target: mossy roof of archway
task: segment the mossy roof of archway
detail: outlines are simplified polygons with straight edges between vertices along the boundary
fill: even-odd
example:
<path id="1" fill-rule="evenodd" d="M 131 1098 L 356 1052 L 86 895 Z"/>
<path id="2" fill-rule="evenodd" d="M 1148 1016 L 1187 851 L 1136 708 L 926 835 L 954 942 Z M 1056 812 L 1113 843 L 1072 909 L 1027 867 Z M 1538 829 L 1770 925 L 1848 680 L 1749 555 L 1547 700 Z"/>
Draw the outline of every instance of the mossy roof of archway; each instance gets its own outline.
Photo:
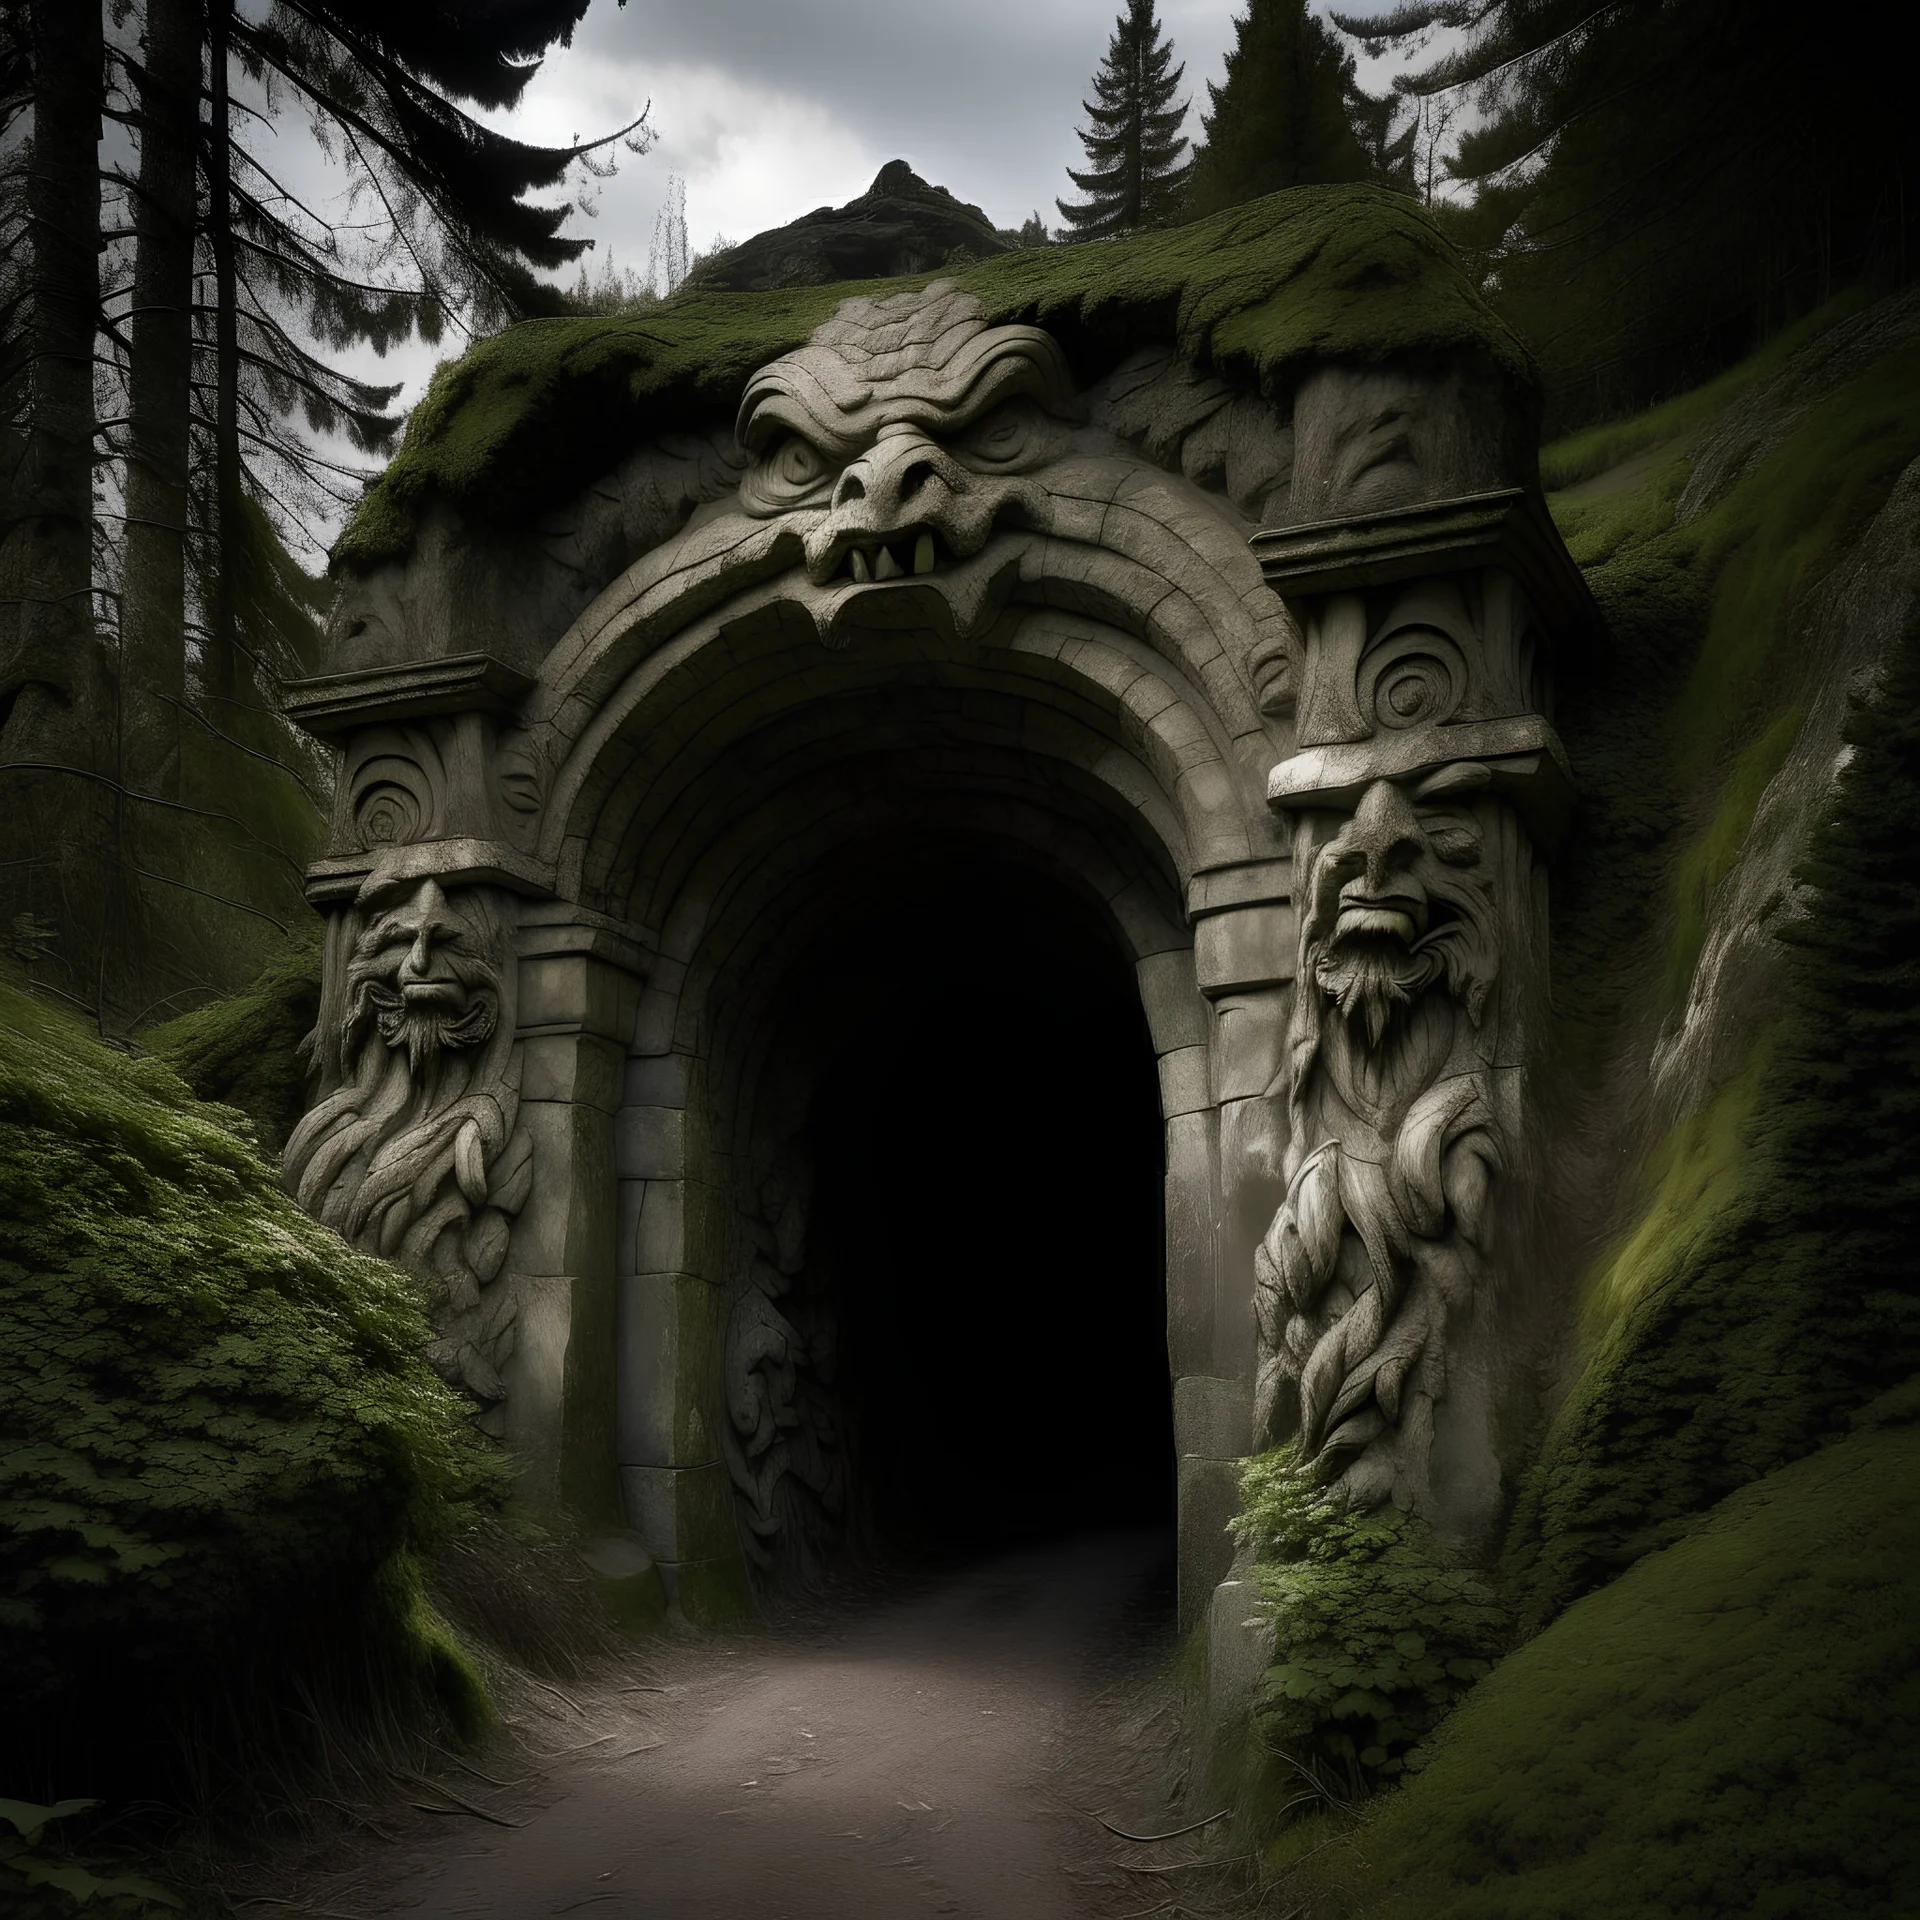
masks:
<path id="1" fill-rule="evenodd" d="M 335 565 L 361 570 L 405 555 L 425 504 L 438 496 L 474 523 L 504 527 L 563 500 L 614 465 L 637 440 L 728 419 L 752 371 L 801 344 L 843 299 L 951 278 L 983 300 L 993 321 L 1039 323 L 1054 331 L 1083 379 L 1092 379 L 1137 347 L 1166 341 L 1235 384 L 1278 399 L 1301 362 L 1315 357 L 1367 361 L 1416 352 L 1463 352 L 1484 357 L 1524 388 L 1536 382 L 1529 353 L 1483 301 L 1448 242 L 1417 202 L 1369 185 L 1290 189 L 1184 227 L 1113 241 L 1023 250 L 940 275 L 749 294 L 692 294 L 633 315 L 532 320 L 509 328 L 439 369 L 410 421 L 401 451 L 366 495 L 334 551 Z"/>

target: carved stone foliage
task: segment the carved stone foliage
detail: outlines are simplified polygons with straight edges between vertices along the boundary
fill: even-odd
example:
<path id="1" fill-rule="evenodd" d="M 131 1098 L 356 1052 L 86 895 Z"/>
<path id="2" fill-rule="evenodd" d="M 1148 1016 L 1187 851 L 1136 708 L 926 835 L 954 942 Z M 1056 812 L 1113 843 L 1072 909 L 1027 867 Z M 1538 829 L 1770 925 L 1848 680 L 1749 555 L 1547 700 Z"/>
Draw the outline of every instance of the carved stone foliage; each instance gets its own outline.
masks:
<path id="1" fill-rule="evenodd" d="M 1472 578 L 1420 582 L 1380 594 L 1338 593 L 1303 607 L 1299 693 L 1300 753 L 1275 769 L 1269 791 L 1295 818 L 1293 862 L 1299 925 L 1296 986 L 1282 1078 L 1290 1125 L 1286 1197 L 1256 1257 L 1256 1306 L 1262 1346 L 1255 1419 L 1264 1442 L 1294 1439 L 1306 1460 L 1353 1505 L 1434 1503 L 1430 1458 L 1462 1327 L 1489 1304 L 1500 1277 L 1525 1145 L 1525 1060 L 1545 987 L 1544 900 L 1538 845 L 1566 785 L 1557 743 L 1540 713 L 1529 608 L 1509 577 L 1489 569 Z"/>
<path id="2" fill-rule="evenodd" d="M 442 1372 L 489 1405 L 505 1397 L 498 1370 L 511 1350 L 513 1303 L 499 1281 L 512 1221 L 527 1199 L 533 1172 L 530 1140 L 518 1126 L 520 1063 L 514 1040 L 511 897 L 486 887 L 447 891 L 428 879 L 367 890 L 336 926 L 316 1045 L 324 1094 L 287 1143 L 285 1182 L 302 1206 L 358 1246 L 405 1264 L 445 1289 L 431 1355 Z"/>
<path id="3" fill-rule="evenodd" d="M 810 1182 L 797 1159 L 783 1154 L 760 1168 L 752 1197 L 743 1211 L 748 1240 L 724 1339 L 723 1376 L 729 1420 L 724 1442 L 749 1555 L 764 1568 L 804 1560 L 825 1534 L 837 1534 L 845 1521 L 847 1482 L 845 1438 L 837 1394 L 838 1340 L 829 1305 L 809 1283 L 803 1252 Z"/>

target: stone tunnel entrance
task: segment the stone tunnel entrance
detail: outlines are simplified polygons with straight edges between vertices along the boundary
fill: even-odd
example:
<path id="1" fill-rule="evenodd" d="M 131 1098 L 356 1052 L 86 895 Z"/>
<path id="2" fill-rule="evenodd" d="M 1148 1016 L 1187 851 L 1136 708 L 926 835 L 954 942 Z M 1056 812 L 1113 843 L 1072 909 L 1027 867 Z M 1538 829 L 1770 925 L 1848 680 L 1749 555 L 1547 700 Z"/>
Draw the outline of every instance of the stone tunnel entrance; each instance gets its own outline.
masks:
<path id="1" fill-rule="evenodd" d="M 1173 1533 L 1174 1453 L 1162 1270 L 1162 1149 L 1155 1061 L 1131 967 L 1111 926 L 1057 882 L 965 835 L 922 848 L 896 872 L 876 874 L 876 899 L 797 963 L 778 1018 L 805 1033 L 822 1065 L 803 1136 L 814 1185 L 803 1268 L 816 1285 L 813 1309 L 837 1323 L 836 1386 L 844 1415 L 849 1543 L 942 1558 L 1094 1527 L 1152 1525 Z"/>
<path id="2" fill-rule="evenodd" d="M 1545 1023 L 1546 861 L 1566 819 L 1570 770 L 1546 714 L 1549 653 L 1593 629 L 1587 594 L 1538 497 L 1531 402 L 1467 316 L 1443 353 L 1316 345 L 1284 277 L 1255 293 L 1235 321 L 1123 345 L 1133 327 L 1173 327 L 1164 289 L 1118 329 L 1068 301 L 1059 336 L 946 281 L 845 300 L 805 343 L 686 387 L 612 470 L 510 536 L 422 506 L 411 552 L 368 571 L 336 611 L 334 670 L 289 692 L 289 713 L 340 743 L 335 822 L 310 888 L 329 915 L 318 1100 L 287 1149 L 288 1182 L 316 1215 L 445 1287 L 432 1352 L 513 1454 L 526 1496 L 610 1534 L 614 1560 L 654 1562 L 691 1617 L 719 1619 L 870 1531 L 985 1539 L 1163 1501 L 1173 1455 L 1181 1622 L 1217 1616 L 1211 1656 L 1246 1639 L 1228 1526 L 1247 1454 L 1295 1437 L 1363 1508 L 1391 1497 L 1464 1541 L 1485 1537 L 1501 1500 L 1500 1405 L 1526 1403 L 1532 1375 L 1498 1335 L 1507 1209 L 1529 1193 L 1530 1062 Z"/>
<path id="3" fill-rule="evenodd" d="M 1178 1244 L 1203 1247 L 1211 1199 L 1205 1158 L 1168 1166 L 1206 1084 L 1193 1065 L 1204 1030 L 1176 864 L 1148 815 L 1081 770 L 1112 747 L 1092 732 L 1112 724 L 1048 686 L 923 632 L 871 636 L 825 669 L 812 651 L 773 715 L 743 727 L 734 705 L 696 753 L 664 754 L 658 723 L 644 736 L 649 784 L 699 791 L 698 813 L 659 792 L 608 864 L 672 958 L 654 965 L 633 1026 L 624 1104 L 615 1124 L 618 1461 L 624 1509 L 671 1581 L 691 1594 L 744 1572 L 765 1589 L 877 1552 L 951 1555 L 1121 1524 L 1173 1527 L 1177 1465 L 1172 1327 L 1211 1318 L 1211 1266 L 1190 1261 L 1184 1297 L 1168 1280 L 1169 1218 L 1201 1221 Z"/>

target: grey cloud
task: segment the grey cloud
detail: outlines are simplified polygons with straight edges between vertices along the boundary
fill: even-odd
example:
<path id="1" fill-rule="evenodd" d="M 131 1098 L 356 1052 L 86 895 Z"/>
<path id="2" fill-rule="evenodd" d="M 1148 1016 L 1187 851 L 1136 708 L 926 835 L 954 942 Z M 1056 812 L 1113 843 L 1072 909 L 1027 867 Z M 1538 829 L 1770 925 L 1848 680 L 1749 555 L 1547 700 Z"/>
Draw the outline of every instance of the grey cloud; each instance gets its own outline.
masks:
<path id="1" fill-rule="evenodd" d="M 965 5 L 929 0 L 816 0 L 804 5 L 769 4 L 769 0 L 632 0 L 623 8 L 598 0 L 576 38 L 576 52 L 629 70 L 638 94 L 653 96 L 655 121 L 673 138 L 674 100 L 647 80 L 649 69 L 696 64 L 718 67 L 752 84 L 808 99 L 848 125 L 885 157 L 898 153 L 926 176 L 981 204 L 999 221 L 1016 221 L 1037 204 L 1051 216 L 1053 195 L 1068 190 L 1064 168 L 1081 157 L 1074 135 L 1081 103 L 1111 30 L 1118 0 L 973 0 Z M 1204 77 L 1215 74 L 1233 29 L 1227 0 L 1163 0 L 1162 12 L 1198 104 L 1205 103 Z"/>

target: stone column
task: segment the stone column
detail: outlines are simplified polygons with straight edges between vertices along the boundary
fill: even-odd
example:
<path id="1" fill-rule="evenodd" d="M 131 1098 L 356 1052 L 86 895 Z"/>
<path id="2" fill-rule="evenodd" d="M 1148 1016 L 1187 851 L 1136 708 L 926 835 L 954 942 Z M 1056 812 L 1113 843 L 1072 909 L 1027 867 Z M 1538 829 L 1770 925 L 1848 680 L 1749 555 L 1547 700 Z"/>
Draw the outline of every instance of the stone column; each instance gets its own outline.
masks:
<path id="1" fill-rule="evenodd" d="M 1279 1070 L 1293 959 L 1289 862 L 1264 858 L 1201 870 L 1188 886 L 1195 989 L 1212 1015 L 1207 1117 L 1215 1149 L 1210 1315 L 1205 1362 L 1176 1378 L 1174 1407 L 1179 1479 L 1180 1622 L 1184 1630 L 1198 1624 L 1233 1563 L 1233 1548 L 1225 1527 L 1238 1508 L 1239 1467 L 1253 1446 L 1253 1404 L 1257 1362 L 1255 1318 L 1249 1285 L 1255 1249 L 1285 1189 L 1280 1169 L 1285 1143 L 1285 1109 L 1271 1097 Z"/>
<path id="2" fill-rule="evenodd" d="M 717 1624 L 743 1615 L 751 1603 L 730 1475 L 722 1452 L 721 1357 L 727 1307 L 724 1204 L 701 1145 L 700 1059 L 678 1019 L 685 964 L 662 958 L 632 1028 L 614 1148 L 619 1197 L 619 1239 L 616 1257 L 620 1383 L 617 1454 L 625 1510 L 661 1569 L 670 1596 L 695 1622 Z"/>
<path id="3" fill-rule="evenodd" d="M 1260 1354 L 1254 1418 L 1256 1444 L 1292 1443 L 1304 1464 L 1348 1504 L 1414 1507 L 1461 1544 L 1483 1544 L 1501 1510 L 1500 1413 L 1520 1386 L 1500 1321 L 1503 1291 L 1523 1282 L 1534 1143 L 1529 1079 L 1547 1016 L 1546 862 L 1572 797 L 1568 766 L 1549 719 L 1549 657 L 1591 618 L 1586 592 L 1536 494 L 1514 489 L 1358 518 L 1262 533 L 1252 543 L 1269 583 L 1287 599 L 1303 642 L 1295 673 L 1297 750 L 1272 770 L 1268 798 L 1294 821 L 1295 989 L 1276 1090 L 1286 1103 L 1285 1195 L 1254 1258 Z"/>
<path id="4" fill-rule="evenodd" d="M 536 1176 L 512 1237 L 508 1264 L 518 1299 L 516 1343 L 502 1378 L 507 1390 L 500 1431 L 521 1464 L 523 1491 L 537 1500 L 565 1506 L 596 1530 L 617 1529 L 626 1523 L 614 1467 L 617 1389 L 616 1115 L 622 1099 L 626 1047 L 639 998 L 646 957 L 629 938 L 560 901 L 524 908 L 518 938 L 520 979 L 521 1121 L 531 1145 Z"/>
<path id="5" fill-rule="evenodd" d="M 362 1247 L 401 1260 L 438 1285 L 433 1360 L 478 1402 L 478 1423 L 512 1450 L 525 1498 L 570 1513 L 593 1533 L 617 1536 L 624 1526 L 616 1437 L 616 1122 L 651 944 L 644 931 L 578 907 L 535 851 L 547 769 L 515 722 L 530 679 L 482 653 L 319 677 L 288 688 L 287 712 L 338 750 L 336 806 L 327 854 L 309 869 L 309 895 L 330 916 L 320 1026 L 321 1097 L 288 1144 L 286 1178 L 304 1205 Z"/>

